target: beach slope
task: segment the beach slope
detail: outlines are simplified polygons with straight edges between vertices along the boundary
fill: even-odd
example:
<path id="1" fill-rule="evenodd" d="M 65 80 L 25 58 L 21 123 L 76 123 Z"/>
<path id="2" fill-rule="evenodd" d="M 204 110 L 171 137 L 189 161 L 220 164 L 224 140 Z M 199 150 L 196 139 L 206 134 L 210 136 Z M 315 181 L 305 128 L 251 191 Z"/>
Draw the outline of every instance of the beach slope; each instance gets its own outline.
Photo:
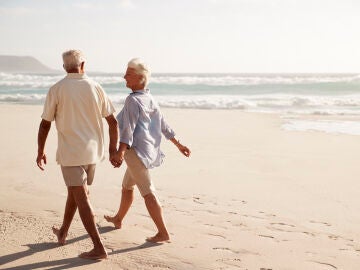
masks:
<path id="1" fill-rule="evenodd" d="M 100 233 L 110 256 L 107 260 L 96 262 L 79 259 L 77 255 L 91 248 L 91 243 L 77 213 L 71 227 L 66 245 L 59 247 L 51 230 L 52 225 L 61 225 L 66 196 L 66 189 L 59 167 L 55 162 L 56 132 L 54 122 L 46 145 L 48 163 L 44 172 L 38 169 L 35 162 L 37 150 L 37 133 L 42 107 L 35 105 L 0 105 L 0 123 L 2 127 L 0 165 L 0 269 L 61 269 L 75 267 L 79 269 L 302 269 L 357 269 L 360 264 L 360 217 L 359 176 L 360 144 L 357 136 L 337 135 L 315 132 L 303 132 L 285 131 L 281 129 L 282 120 L 278 115 L 246 113 L 236 110 L 194 110 L 164 109 L 163 113 L 182 143 L 190 147 L 192 151 L 191 158 L 184 158 L 172 144 L 164 140 L 162 149 L 166 156 L 164 164 L 151 172 L 171 235 L 171 243 L 152 245 L 145 242 L 145 238 L 155 233 L 154 225 L 147 213 L 143 200 L 137 190 L 134 203 L 120 230 L 115 230 L 103 218 L 103 214 L 113 214 L 119 206 L 122 179 L 126 166 L 114 170 L 107 160 L 98 164 L 94 184 L 89 190 Z"/>

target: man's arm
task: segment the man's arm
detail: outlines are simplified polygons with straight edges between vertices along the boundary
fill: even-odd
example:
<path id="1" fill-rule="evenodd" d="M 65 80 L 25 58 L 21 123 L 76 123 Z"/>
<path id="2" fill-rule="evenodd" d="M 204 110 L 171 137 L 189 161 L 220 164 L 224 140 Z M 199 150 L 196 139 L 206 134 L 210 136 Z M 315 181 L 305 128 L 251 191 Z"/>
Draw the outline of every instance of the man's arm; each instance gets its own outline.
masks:
<path id="1" fill-rule="evenodd" d="M 112 113 L 110 116 L 105 117 L 109 127 L 109 155 L 110 155 L 109 159 L 113 166 L 117 166 L 119 161 L 118 161 L 116 157 L 117 149 L 117 144 L 119 136 L 118 123 Z"/>
<path id="2" fill-rule="evenodd" d="M 45 165 L 47 161 L 45 153 L 44 154 L 44 149 L 46 141 L 49 131 L 51 127 L 51 122 L 43 119 L 40 124 L 38 134 L 38 152 L 36 160 L 37 166 L 42 170 L 44 170 L 43 163 L 42 165 L 42 160 L 43 160 Z"/>

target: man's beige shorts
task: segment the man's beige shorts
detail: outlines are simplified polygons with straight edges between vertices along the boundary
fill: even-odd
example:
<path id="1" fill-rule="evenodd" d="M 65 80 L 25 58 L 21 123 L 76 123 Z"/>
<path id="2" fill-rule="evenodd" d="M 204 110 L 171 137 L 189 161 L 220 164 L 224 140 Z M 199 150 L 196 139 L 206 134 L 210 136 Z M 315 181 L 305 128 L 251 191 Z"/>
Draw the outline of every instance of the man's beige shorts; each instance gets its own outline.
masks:
<path id="1" fill-rule="evenodd" d="M 141 161 L 132 147 L 126 151 L 124 158 L 127 164 L 127 169 L 124 176 L 122 185 L 125 189 L 129 190 L 133 190 L 135 185 L 137 186 L 140 192 L 143 197 L 150 193 L 155 192 L 155 188 L 153 184 L 148 170 Z"/>
<path id="2" fill-rule="evenodd" d="M 90 165 L 72 166 L 61 166 L 61 168 L 63 176 L 66 186 L 81 186 L 87 183 L 87 185 L 91 185 L 93 181 L 95 172 L 96 164 L 88 164 Z"/>

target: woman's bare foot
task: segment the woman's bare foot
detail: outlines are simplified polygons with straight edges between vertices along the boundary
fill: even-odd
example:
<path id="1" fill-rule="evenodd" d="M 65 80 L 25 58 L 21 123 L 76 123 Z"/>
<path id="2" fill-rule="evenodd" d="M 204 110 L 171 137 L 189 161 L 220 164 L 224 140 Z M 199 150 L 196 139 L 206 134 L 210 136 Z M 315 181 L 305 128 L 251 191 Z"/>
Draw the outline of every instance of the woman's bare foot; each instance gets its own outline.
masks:
<path id="1" fill-rule="evenodd" d="M 107 254 L 105 250 L 95 251 L 97 250 L 93 249 L 92 250 L 88 252 L 84 252 L 79 255 L 80 258 L 94 260 L 100 260 L 105 259 L 107 258 Z"/>
<path id="2" fill-rule="evenodd" d="M 155 236 L 146 238 L 146 241 L 154 243 L 163 242 L 169 242 L 170 238 L 168 234 L 165 234 L 157 233 Z"/>
<path id="3" fill-rule="evenodd" d="M 113 223 L 116 229 L 120 229 L 122 225 L 122 222 L 117 219 L 116 216 L 112 217 L 110 216 L 104 215 L 104 217 L 106 220 L 107 221 Z"/>
<path id="4" fill-rule="evenodd" d="M 61 233 L 60 229 L 57 229 L 57 228 L 53 226 L 52 229 L 53 232 L 57 237 L 59 245 L 64 245 L 66 241 L 66 238 L 67 234 L 65 234 Z"/>

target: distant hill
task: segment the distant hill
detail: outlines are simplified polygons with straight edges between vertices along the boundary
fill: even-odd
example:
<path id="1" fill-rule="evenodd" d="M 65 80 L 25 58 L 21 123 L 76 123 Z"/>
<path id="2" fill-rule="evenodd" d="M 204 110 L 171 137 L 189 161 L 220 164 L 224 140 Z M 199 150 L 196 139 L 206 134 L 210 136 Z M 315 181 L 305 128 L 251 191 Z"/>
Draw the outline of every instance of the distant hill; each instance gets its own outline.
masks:
<path id="1" fill-rule="evenodd" d="M 46 66 L 39 61 L 33 57 L 29 56 L 18 56 L 0 55 L 0 72 L 5 72 L 28 73 L 51 73 L 56 72 L 56 71 Z"/>

